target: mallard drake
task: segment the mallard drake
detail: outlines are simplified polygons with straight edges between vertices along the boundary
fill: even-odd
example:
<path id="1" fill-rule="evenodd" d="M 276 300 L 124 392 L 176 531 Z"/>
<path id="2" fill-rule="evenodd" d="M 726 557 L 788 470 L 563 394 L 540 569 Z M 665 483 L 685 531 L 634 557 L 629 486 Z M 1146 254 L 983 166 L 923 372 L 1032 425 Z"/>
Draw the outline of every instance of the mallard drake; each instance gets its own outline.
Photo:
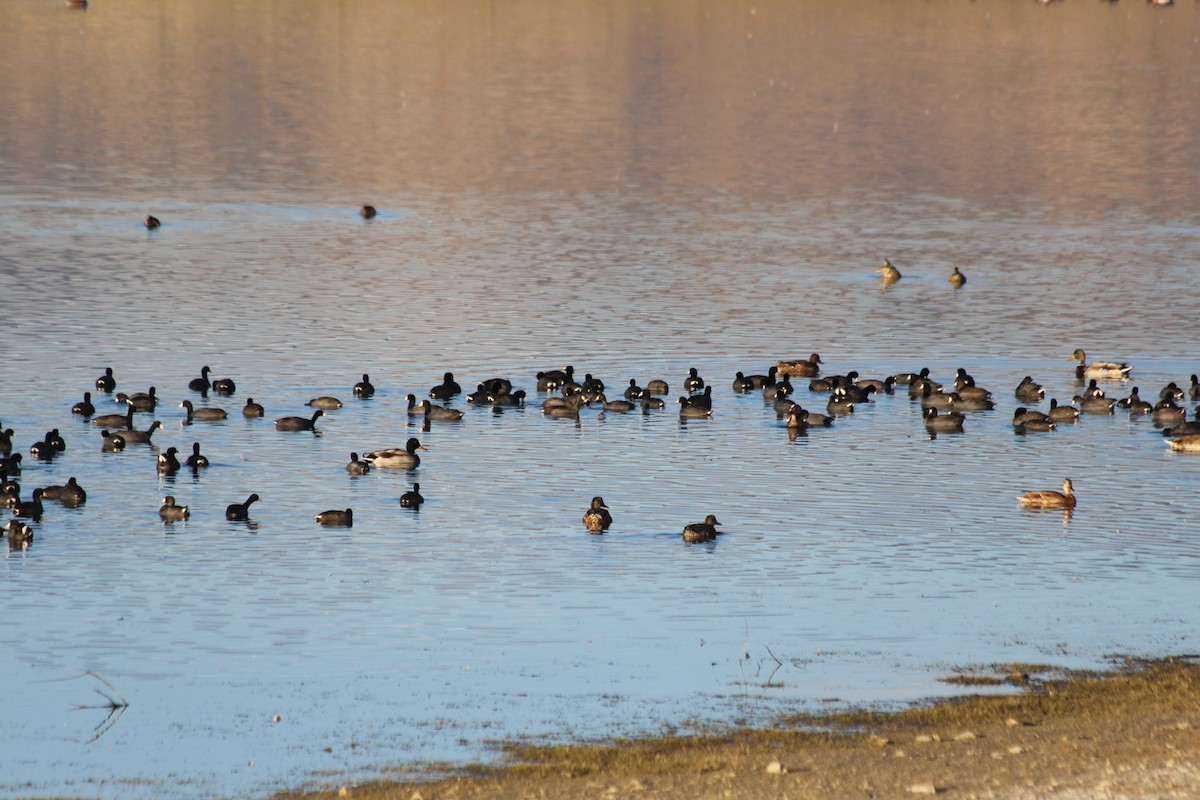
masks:
<path id="1" fill-rule="evenodd" d="M 91 392 L 84 392 L 82 400 L 73 405 L 71 410 L 73 414 L 79 415 L 85 417 L 91 417 L 95 412 L 95 408 L 91 400 Z"/>
<path id="2" fill-rule="evenodd" d="M 601 534 L 610 527 L 613 519 L 602 497 L 597 496 L 592 499 L 589 507 L 583 515 L 582 520 L 589 531 L 594 534 Z"/>
<path id="3" fill-rule="evenodd" d="M 684 380 L 684 390 L 689 394 L 695 394 L 705 388 L 705 381 L 699 376 L 697 368 L 693 367 L 689 369 L 688 375 Z"/>
<path id="4" fill-rule="evenodd" d="M 223 409 L 212 407 L 202 407 L 197 410 L 191 400 L 183 400 L 179 405 L 187 411 L 186 421 L 190 423 L 196 420 L 209 421 L 214 421 L 225 420 L 227 417 L 227 412 Z"/>
<path id="5" fill-rule="evenodd" d="M 427 449 L 414 437 L 410 437 L 404 448 L 392 448 L 364 453 L 363 458 L 378 468 L 392 468 L 413 469 L 419 466 L 420 458 L 416 451 Z"/>
<path id="6" fill-rule="evenodd" d="M 211 371 L 210 367 L 206 365 L 202 367 L 200 377 L 192 379 L 188 385 L 188 389 L 205 394 L 211 387 L 211 382 L 208 377 Z"/>
<path id="7" fill-rule="evenodd" d="M 892 283 L 900 279 L 902 275 L 898 269 L 891 263 L 889 259 L 885 258 L 882 266 L 875 271 L 883 276 L 882 278 L 885 283 Z"/>
<path id="8" fill-rule="evenodd" d="M 275 426 L 277 430 L 284 431 L 314 431 L 317 419 L 324 415 L 324 411 L 319 408 L 308 418 L 292 416 L 280 418 L 275 420 Z"/>
<path id="9" fill-rule="evenodd" d="M 162 423 L 156 420 L 151 423 L 147 430 L 141 431 L 134 429 L 127 429 L 116 431 L 113 436 L 122 438 L 126 444 L 146 444 L 150 443 L 153 435 L 158 429 L 162 427 Z"/>
<path id="10" fill-rule="evenodd" d="M 355 384 L 352 391 L 355 397 L 365 399 L 371 397 L 375 392 L 375 388 L 369 378 L 369 374 L 363 373 L 361 381 Z"/>
<path id="11" fill-rule="evenodd" d="M 10 547 L 16 549 L 23 549 L 28 547 L 33 543 L 34 533 L 32 527 L 15 519 L 10 519 L 6 531 L 7 540 Z"/>
<path id="12" fill-rule="evenodd" d="M 225 512 L 226 519 L 232 521 L 244 521 L 248 519 L 250 506 L 261 499 L 256 493 L 252 493 L 244 503 L 236 503 L 228 505 Z"/>
<path id="13" fill-rule="evenodd" d="M 370 472 L 371 466 L 366 461 L 360 460 L 357 452 L 350 452 L 350 460 L 345 466 L 346 471 L 353 475 L 364 475 Z"/>
<path id="14" fill-rule="evenodd" d="M 690 524 L 684 527 L 682 533 L 683 540 L 688 543 L 698 543 L 711 541 L 715 539 L 720 532 L 715 529 L 720 524 L 714 515 L 706 515 L 704 523 L 696 523 Z"/>
<path id="15" fill-rule="evenodd" d="M 242 410 L 243 416 L 247 418 L 262 418 L 265 414 L 265 409 L 261 404 L 254 402 L 253 398 L 247 398 L 246 403 Z"/>
<path id="16" fill-rule="evenodd" d="M 808 359 L 782 360 L 778 362 L 776 366 L 777 374 L 786 376 L 805 377 L 810 378 L 815 377 L 819 374 L 820 366 L 823 363 L 818 353 L 812 353 Z"/>
<path id="17" fill-rule="evenodd" d="M 190 515 L 190 507 L 178 505 L 175 497 L 169 495 L 163 498 L 162 504 L 159 509 L 159 515 L 162 520 L 169 522 L 187 519 Z"/>
<path id="18" fill-rule="evenodd" d="M 1076 378 L 1080 380 L 1092 378 L 1111 380 L 1127 380 L 1132 369 L 1129 365 L 1122 363 L 1102 361 L 1087 363 L 1086 355 L 1083 349 L 1076 349 L 1068 360 L 1078 361 L 1075 371 Z"/>
<path id="19" fill-rule="evenodd" d="M 931 407 L 923 409 L 922 413 L 924 425 L 929 431 L 944 432 L 962 432 L 966 416 L 960 412 L 951 410 L 939 415 L 938 408 Z"/>
<path id="20" fill-rule="evenodd" d="M 328 396 L 320 396 L 309 400 L 305 405 L 324 410 L 335 410 L 343 407 L 343 402 L 334 397 Z"/>
<path id="21" fill-rule="evenodd" d="M 194 442 L 191 455 L 186 458 L 185 465 L 195 470 L 208 467 L 210 463 L 208 458 L 200 453 L 200 446 L 199 442 Z"/>
<path id="22" fill-rule="evenodd" d="M 420 408 L 425 418 L 431 420 L 456 421 L 462 419 L 464 415 L 463 411 L 432 404 L 430 400 L 426 399 L 421 401 Z"/>
<path id="23" fill-rule="evenodd" d="M 377 209 L 371 205 L 363 205 L 359 211 L 360 216 L 365 220 L 372 220 L 377 214 Z"/>
<path id="24" fill-rule="evenodd" d="M 353 524 L 353 513 L 352 509 L 348 508 L 343 510 L 339 509 L 326 510 L 315 515 L 315 519 L 318 524 L 331 527 L 351 527 Z"/>
<path id="25" fill-rule="evenodd" d="M 1025 376 L 1016 388 L 1014 393 L 1017 399 L 1023 402 L 1034 403 L 1038 403 L 1043 399 L 1045 394 L 1044 389 L 1041 385 L 1033 381 L 1032 376 Z"/>
<path id="26" fill-rule="evenodd" d="M 413 489 L 401 495 L 399 502 L 400 506 L 406 508 L 419 509 L 420 505 L 424 503 L 424 498 L 420 492 L 420 482 L 414 482 Z"/>
<path id="27" fill-rule="evenodd" d="M 966 276 L 962 273 L 958 267 L 955 267 L 953 271 L 948 278 L 948 282 L 956 289 L 961 288 L 966 282 Z"/>
<path id="28" fill-rule="evenodd" d="M 1017 498 L 1020 504 L 1027 508 L 1054 508 L 1071 509 L 1076 506 L 1076 497 L 1073 492 L 1073 485 L 1071 479 L 1064 479 L 1061 492 L 1049 490 L 1033 491 L 1026 491 Z"/>
<path id="29" fill-rule="evenodd" d="M 106 393 L 112 393 L 115 388 L 116 383 L 112 367 L 107 367 L 104 374 L 98 378 L 95 383 L 95 388 Z"/>
<path id="30" fill-rule="evenodd" d="M 1165 440 L 1167 444 L 1173 451 L 1184 452 L 1200 452 L 1200 435 L 1193 434 Z"/>
<path id="31" fill-rule="evenodd" d="M 462 393 L 462 388 L 454 378 L 454 373 L 449 372 L 442 375 L 442 382 L 430 390 L 430 398 L 444 401 Z"/>

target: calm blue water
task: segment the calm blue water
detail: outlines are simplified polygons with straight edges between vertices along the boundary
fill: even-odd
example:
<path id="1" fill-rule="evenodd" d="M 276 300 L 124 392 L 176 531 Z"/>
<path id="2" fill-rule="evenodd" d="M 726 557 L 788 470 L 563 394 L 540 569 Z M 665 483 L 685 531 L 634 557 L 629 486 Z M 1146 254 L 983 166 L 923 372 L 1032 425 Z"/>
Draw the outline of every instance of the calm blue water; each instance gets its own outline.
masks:
<path id="1" fill-rule="evenodd" d="M 1065 403 L 1077 392 L 1069 352 L 1126 361 L 1143 396 L 1200 370 L 1196 346 L 1198 222 L 1197 9 L 1078 4 L 940 3 L 903 13 L 882 2 L 836 12 L 813 5 L 730 5 L 714 20 L 686 3 L 611 9 L 587 4 L 480 11 L 296 4 L 292 11 L 129 1 L 74 12 L 52 3 L 6 3 L 0 69 L 23 77 L 0 92 L 0 260 L 0 313 L 5 321 L 0 420 L 26 458 L 22 492 L 77 476 L 90 498 L 79 510 L 50 503 L 29 550 L 0 550 L 0 669 L 7 678 L 0 742 L 0 794 L 106 797 L 262 796 L 281 786 L 341 785 L 388 770 L 496 757 L 489 742 L 516 737 L 561 740 L 742 721 L 838 702 L 900 702 L 952 691 L 936 680 L 953 666 L 1018 661 L 1097 667 L 1112 655 L 1196 652 L 1200 458 L 1169 452 L 1150 420 L 1095 416 L 1046 435 L 1013 434 L 1014 386 L 1028 373 Z M 998 396 L 996 411 L 971 413 L 965 434 L 928 437 L 907 394 L 888 396 L 794 442 L 759 395 L 734 395 L 731 378 L 817 351 L 832 371 L 877 376 L 927 367 L 945 382 L 962 366 Z M 714 418 L 682 423 L 673 407 L 644 416 L 584 411 L 578 421 L 543 417 L 534 373 L 568 364 L 603 378 L 617 397 L 629 380 L 668 379 L 676 397 L 691 366 L 714 385 Z M 159 391 L 155 444 L 101 454 L 99 431 L 69 412 L 107 365 L 124 391 Z M 423 428 L 405 415 L 405 395 L 423 396 L 450 369 L 464 385 L 503 375 L 532 396 L 527 409 L 464 408 L 465 420 Z M 182 425 L 188 382 L 205 364 L 238 382 L 224 422 Z M 428 447 L 419 470 L 346 474 L 348 454 L 399 445 L 414 434 Z M 1026 488 L 1055 488 L 1070 476 L 1081 499 L 1073 517 L 1021 511 L 1014 497 Z M 328 393 L 346 402 L 308 433 L 278 433 L 271 422 Z M 157 476 L 155 453 L 199 442 L 214 464 L 200 475 Z M 616 522 L 605 536 L 588 536 L 579 519 L 594 494 L 605 496 Z M 711 545 L 684 546 L 679 530 L 713 512 L 727 533 Z M 54 462 L 34 463 L 28 447 L 56 427 L 69 446 Z M 164 526 L 156 511 L 168 493 L 193 508 L 190 521 Z M 352 506 L 351 529 L 319 528 L 314 513 Z M 223 508 L 258 492 L 249 523 L 225 521 Z M 884 292 L 874 271 L 887 255 L 906 276 Z M 876 52 L 884 38 L 912 51 L 907 67 Z M 417 481 L 428 503 L 416 514 L 396 502 Z M 370 401 L 350 396 L 364 371 L 379 390 Z M 268 408 L 262 421 L 240 416 L 247 396 Z M 817 411 L 824 402 L 798 382 L 797 401 Z M 955 265 L 970 277 L 958 293 L 945 280 Z M 371 223 L 356 214 L 363 201 L 382 210 Z M 111 718 L 102 692 L 129 703 Z"/>

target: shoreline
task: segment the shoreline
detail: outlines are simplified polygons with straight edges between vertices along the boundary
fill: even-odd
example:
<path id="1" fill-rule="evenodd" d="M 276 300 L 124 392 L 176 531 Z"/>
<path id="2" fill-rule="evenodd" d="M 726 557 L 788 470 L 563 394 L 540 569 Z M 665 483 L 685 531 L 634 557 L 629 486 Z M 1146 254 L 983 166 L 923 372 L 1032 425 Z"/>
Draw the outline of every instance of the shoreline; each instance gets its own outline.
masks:
<path id="1" fill-rule="evenodd" d="M 991 686 L 1002 682 L 1023 687 L 1017 694 L 972 695 L 936 700 L 895 711 L 857 710 L 795 716 L 769 728 L 558 746 L 508 745 L 509 765 L 496 767 L 473 766 L 431 780 L 379 781 L 324 791 L 282 791 L 275 800 L 314 800 L 351 797 L 373 800 L 434 800 L 471 797 L 506 798 L 639 798 L 643 800 L 698 798 L 898 798 L 937 795 L 956 798 L 1094 797 L 1200 797 L 1200 657 L 1188 655 L 1133 662 L 1114 672 L 1061 673 L 1054 668 L 1018 667 L 989 676 L 973 670 L 947 680 Z M 1042 679 L 1049 672 L 1067 676 Z"/>

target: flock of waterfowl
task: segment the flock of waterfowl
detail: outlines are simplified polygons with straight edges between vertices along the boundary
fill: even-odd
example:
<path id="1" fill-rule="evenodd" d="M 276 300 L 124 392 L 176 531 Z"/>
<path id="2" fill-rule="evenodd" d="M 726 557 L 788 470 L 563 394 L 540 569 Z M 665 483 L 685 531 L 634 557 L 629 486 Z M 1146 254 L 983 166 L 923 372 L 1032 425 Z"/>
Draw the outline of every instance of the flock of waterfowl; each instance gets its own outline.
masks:
<path id="1" fill-rule="evenodd" d="M 821 357 L 816 352 L 805 359 L 781 360 L 762 374 L 737 373 L 731 385 L 736 393 L 761 392 L 793 438 L 813 428 L 827 428 L 879 393 L 893 394 L 901 386 L 921 408 L 923 424 L 930 437 L 963 431 L 970 412 L 995 408 L 993 393 L 981 386 L 962 368 L 947 386 L 933 380 L 928 369 L 876 379 L 863 378 L 856 372 L 821 376 Z M 1171 381 L 1152 402 L 1141 398 L 1138 387 L 1122 398 L 1108 398 L 1099 382 L 1129 382 L 1132 367 L 1116 362 L 1089 362 L 1083 350 L 1074 350 L 1075 377 L 1084 387 L 1068 406 L 1051 399 L 1046 413 L 1029 407 L 1043 403 L 1046 391 L 1028 375 L 1015 387 L 1014 396 L 1023 404 L 1014 411 L 1013 428 L 1021 434 L 1050 431 L 1085 414 L 1113 414 L 1118 407 L 1133 415 L 1147 415 L 1162 431 L 1173 450 L 1200 453 L 1200 406 L 1193 421 L 1186 418 L 1185 399 L 1200 400 L 1200 380 L 1193 374 L 1186 389 Z M 632 378 L 619 399 L 607 399 L 605 382 L 589 373 L 578 381 L 573 366 L 536 373 L 536 391 L 544 395 L 540 410 L 547 416 L 579 417 L 582 410 L 595 405 L 605 412 L 649 414 L 665 407 L 670 385 L 657 379 L 642 387 Z M 16 479 L 22 472 L 22 454 L 13 450 L 14 431 L 0 429 L 0 506 L 13 512 L 6 531 L 11 546 L 28 547 L 35 531 L 24 520 L 41 521 L 46 500 L 77 508 L 88 496 L 73 477 L 63 486 L 38 486 L 26 500 Z M 120 451 L 133 444 L 149 444 L 162 423 L 156 419 L 143 429 L 134 426 L 135 414 L 153 414 L 161 401 L 154 386 L 143 392 L 113 395 L 126 409 L 120 413 L 99 414 L 88 391 L 70 411 L 99 427 L 102 451 Z M 345 469 L 352 475 L 363 475 L 375 468 L 414 470 L 420 465 L 423 446 L 415 436 L 401 446 L 351 454 Z M 462 421 L 465 412 L 430 401 L 450 401 L 464 391 L 448 371 L 421 402 L 407 394 L 407 415 L 428 421 Z M 713 414 L 712 386 L 692 367 L 683 381 L 684 393 L 676 400 L 681 420 L 707 418 Z M 528 394 L 503 377 L 484 380 L 464 398 L 468 404 L 500 407 L 524 405 Z M 278 431 L 313 431 L 325 412 L 343 406 L 338 398 L 323 396 L 309 400 L 312 416 L 284 416 L 273 421 Z M 175 446 L 157 454 L 158 475 L 172 475 L 185 468 L 198 473 L 210 466 L 197 441 L 182 462 Z M 1065 480 L 1061 491 L 1029 490 L 1017 498 L 1023 507 L 1073 509 L 1077 501 L 1070 478 Z M 211 380 L 208 365 L 187 386 L 207 398 L 209 392 L 228 397 L 236 392 L 236 384 L 229 378 Z M 581 519 L 589 532 L 602 535 L 614 521 L 602 497 L 596 495 Z M 56 428 L 28 448 L 33 458 L 47 462 L 66 449 L 66 442 Z M 226 420 L 228 412 L 184 399 L 178 405 L 186 411 L 186 423 Z M 686 525 L 681 535 L 686 542 L 709 542 L 719 534 L 717 518 L 709 514 L 704 522 Z M 807 391 L 824 398 L 824 413 L 807 409 L 794 400 L 792 378 L 808 378 Z M 168 523 L 189 519 L 192 509 L 167 495 L 158 513 Z M 319 525 L 353 526 L 353 509 L 329 509 L 314 516 Z M 261 499 L 252 493 L 244 502 L 229 503 L 224 512 L 228 520 L 249 520 L 250 506 Z M 418 510 L 424 500 L 418 483 L 400 498 L 400 506 Z M 110 367 L 95 381 L 96 390 L 111 395 L 118 385 Z M 369 398 L 376 392 L 368 374 L 351 388 L 355 398 Z M 248 419 L 263 418 L 264 408 L 248 397 L 241 413 Z"/>

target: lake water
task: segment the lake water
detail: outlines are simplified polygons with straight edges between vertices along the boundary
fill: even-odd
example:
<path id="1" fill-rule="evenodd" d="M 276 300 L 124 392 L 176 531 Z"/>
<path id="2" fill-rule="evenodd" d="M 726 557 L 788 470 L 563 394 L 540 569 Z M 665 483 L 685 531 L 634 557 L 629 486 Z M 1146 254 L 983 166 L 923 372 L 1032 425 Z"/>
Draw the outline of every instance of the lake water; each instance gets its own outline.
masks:
<path id="1" fill-rule="evenodd" d="M 5 322 L 0 419 L 26 460 L 22 492 L 77 476 L 90 498 L 79 510 L 49 503 L 31 548 L 0 553 L 0 671 L 6 676 L 0 738 L 0 795 L 126 798 L 262 796 L 279 787 L 336 786 L 425 764 L 495 758 L 495 739 L 559 740 L 682 729 L 697 723 L 766 722 L 782 711 L 857 702 L 901 702 L 953 691 L 937 679 L 955 666 L 1020 661 L 1094 668 L 1116 654 L 1161 655 L 1200 650 L 1200 457 L 1170 453 L 1148 418 L 1093 416 L 1045 435 L 1013 433 L 1014 386 L 1030 374 L 1063 402 L 1076 393 L 1070 351 L 1124 361 L 1145 397 L 1200 370 L 1194 323 L 1200 316 L 1200 4 L 978 2 L 266 3 L 94 0 L 85 12 L 52 0 L 2 0 L 0 13 L 0 316 Z M 971 413 L 963 435 L 926 436 L 916 404 L 899 392 L 794 441 L 758 394 L 734 395 L 732 376 L 817 351 L 830 372 L 878 376 L 925 367 L 945 382 L 962 366 L 998 396 L 995 411 Z M 567 364 L 604 378 L 615 397 L 630 380 L 667 379 L 675 399 L 691 366 L 714 385 L 713 418 L 681 423 L 674 406 L 642 416 L 584 410 L 578 421 L 543 417 L 534 373 Z M 68 410 L 110 365 L 122 391 L 159 391 L 155 445 L 101 454 L 99 432 Z M 450 369 L 464 385 L 503 375 L 531 394 L 527 409 L 465 407 L 465 420 L 422 428 L 405 414 L 405 395 L 423 396 Z M 348 454 L 399 445 L 413 434 L 429 447 L 418 470 L 346 474 Z M 1074 517 L 1020 510 L 1020 490 L 1058 487 L 1067 476 L 1081 497 Z M 214 463 L 200 475 L 157 476 L 154 453 L 199 442 Z M 308 433 L 278 433 L 271 422 L 328 393 L 346 401 Z M 234 397 L 202 399 L 185 388 L 204 364 L 239 384 Z M 605 497 L 616 521 L 606 536 L 589 536 L 579 520 L 593 494 Z M 685 546 L 679 530 L 712 512 L 727 532 L 713 544 Z M 181 426 L 183 398 L 231 411 L 227 421 Z M 69 449 L 47 464 L 27 454 L 48 429 L 61 429 Z M 164 526 L 156 511 L 167 493 L 193 508 L 190 521 Z M 351 506 L 353 528 L 318 528 L 314 513 Z M 223 508 L 258 492 L 249 523 L 225 521 Z M 886 256 L 906 275 L 885 292 L 875 271 Z M 428 501 L 417 514 L 396 502 L 415 480 Z M 370 401 L 350 397 L 363 372 L 379 387 Z M 800 380 L 795 399 L 817 411 L 825 402 Z M 247 396 L 267 406 L 265 420 L 241 417 Z M 945 279 L 956 265 L 970 280 L 956 293 Z M 110 718 L 104 693 L 129 705 Z"/>

